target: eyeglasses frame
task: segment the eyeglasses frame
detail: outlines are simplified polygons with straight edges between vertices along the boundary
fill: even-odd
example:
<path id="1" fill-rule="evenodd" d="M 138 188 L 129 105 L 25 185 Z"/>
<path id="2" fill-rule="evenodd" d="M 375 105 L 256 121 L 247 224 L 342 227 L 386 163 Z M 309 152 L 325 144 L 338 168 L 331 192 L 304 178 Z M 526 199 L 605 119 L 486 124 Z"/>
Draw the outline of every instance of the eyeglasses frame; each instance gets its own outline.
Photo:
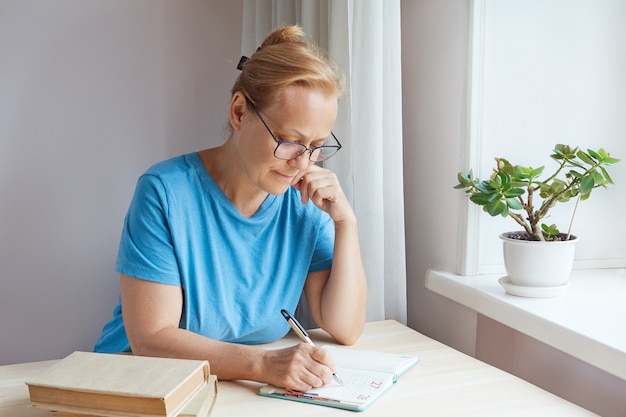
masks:
<path id="1" fill-rule="evenodd" d="M 277 144 L 273 154 L 275 158 L 282 160 L 293 160 L 298 158 L 304 153 L 308 151 L 309 155 L 308 159 L 312 162 L 319 162 L 327 160 L 336 154 L 342 147 L 341 143 L 339 141 L 331 130 L 331 135 L 335 141 L 336 141 L 337 145 L 325 145 L 317 147 L 310 148 L 302 144 L 297 142 L 285 141 L 277 139 L 261 115 L 252 101 L 245 94 L 244 96 L 248 104 L 251 106 L 270 135 Z M 282 143 L 297 145 L 301 146 L 304 150 L 294 158 L 287 159 L 276 156 L 276 153 L 279 147 Z M 311 159 L 314 151 L 323 148 L 335 148 L 336 150 L 334 153 L 324 159 L 314 160 Z M 324 155 L 321 152 L 320 155 Z"/>

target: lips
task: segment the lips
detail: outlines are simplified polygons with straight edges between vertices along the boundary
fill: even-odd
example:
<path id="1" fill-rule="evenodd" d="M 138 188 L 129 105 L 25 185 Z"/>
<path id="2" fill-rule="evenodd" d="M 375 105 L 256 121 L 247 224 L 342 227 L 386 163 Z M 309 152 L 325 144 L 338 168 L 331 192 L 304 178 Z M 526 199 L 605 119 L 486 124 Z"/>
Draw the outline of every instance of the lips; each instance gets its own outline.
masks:
<path id="1" fill-rule="evenodd" d="M 297 175 L 297 173 L 291 174 L 292 175 L 282 173 L 277 171 L 276 171 L 279 176 L 290 182 L 293 182 Z"/>

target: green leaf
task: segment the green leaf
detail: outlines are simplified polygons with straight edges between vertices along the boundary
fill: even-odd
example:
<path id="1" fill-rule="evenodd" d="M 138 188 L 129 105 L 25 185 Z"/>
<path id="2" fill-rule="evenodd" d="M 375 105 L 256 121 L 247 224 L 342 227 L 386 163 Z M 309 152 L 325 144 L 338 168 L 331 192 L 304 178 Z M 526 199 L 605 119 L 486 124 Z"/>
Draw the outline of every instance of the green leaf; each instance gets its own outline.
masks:
<path id="1" fill-rule="evenodd" d="M 508 189 L 510 186 L 511 182 L 511 178 L 509 174 L 505 172 L 499 172 L 498 175 L 502 189 Z"/>
<path id="2" fill-rule="evenodd" d="M 554 148 L 554 152 L 556 152 L 552 155 L 551 156 L 552 158 L 557 160 L 564 159 L 566 153 L 569 153 L 569 147 L 565 147 L 567 146 L 563 144 L 557 144 Z"/>
<path id="3" fill-rule="evenodd" d="M 496 161 L 497 171 L 501 172 L 505 172 L 509 174 L 509 175 L 513 175 L 514 169 L 514 168 L 510 163 L 509 161 L 503 158 L 495 158 Z"/>
<path id="4" fill-rule="evenodd" d="M 514 171 L 513 178 L 517 180 L 531 180 L 541 174 L 544 168 L 544 165 L 534 170 L 532 167 L 528 167 L 516 165 Z"/>
<path id="5" fill-rule="evenodd" d="M 559 179 L 554 179 L 549 189 L 551 193 L 558 193 L 564 190 L 565 189 L 567 184 L 563 181 Z"/>
<path id="6" fill-rule="evenodd" d="M 523 207 L 519 199 L 515 198 L 508 198 L 505 200 L 507 205 L 510 209 L 519 210 L 523 209 Z"/>
<path id="7" fill-rule="evenodd" d="M 569 201 L 572 197 L 572 193 L 567 192 L 563 194 L 556 200 L 559 202 L 565 202 Z"/>
<path id="8" fill-rule="evenodd" d="M 606 183 L 610 184 L 614 184 L 614 183 L 612 179 L 604 167 L 600 167 L 601 170 L 605 179 Z"/>
<path id="9" fill-rule="evenodd" d="M 582 177 L 582 174 L 577 171 L 573 170 L 570 170 L 569 173 L 572 177 L 579 179 Z"/>
<path id="10" fill-rule="evenodd" d="M 547 238 L 547 240 L 553 240 L 553 237 L 559 234 L 560 232 L 556 226 L 557 225 L 553 224 L 549 226 L 545 224 L 541 224 L 541 227 Z"/>
<path id="11" fill-rule="evenodd" d="M 546 166 L 542 166 L 536 169 L 531 169 L 530 174 L 532 178 L 535 178 L 541 175 L 545 167 Z"/>
<path id="12" fill-rule="evenodd" d="M 606 181 L 604 177 L 599 171 L 595 170 L 591 173 L 591 174 L 596 185 L 603 185 L 607 182 Z"/>
<path id="13" fill-rule="evenodd" d="M 580 184 L 580 193 L 583 195 L 589 194 L 593 188 L 595 184 L 594 180 L 593 175 L 585 175 L 582 179 L 581 183 Z"/>
<path id="14" fill-rule="evenodd" d="M 490 181 L 484 180 L 476 184 L 476 188 L 482 193 L 490 193 L 494 191 L 494 188 L 490 186 Z"/>
<path id="15" fill-rule="evenodd" d="M 465 188 L 472 185 L 473 183 L 473 177 L 471 171 L 469 173 L 459 172 L 457 175 L 457 179 L 459 183 L 458 185 L 453 188 Z"/>
<path id="16" fill-rule="evenodd" d="M 488 213 L 492 216 L 503 215 L 501 216 L 506 217 L 508 214 L 508 205 L 500 201 L 494 201 L 496 202 L 491 202 L 486 205 L 485 208 Z"/>
<path id="17" fill-rule="evenodd" d="M 589 155 L 597 161 L 602 163 L 603 158 L 599 154 L 594 151 L 590 149 L 588 149 L 588 155 L 581 151 L 579 151 L 579 158 L 583 159 L 580 154 L 584 155 L 588 157 L 589 157 Z M 586 162 L 591 165 L 595 164 L 595 161 L 594 161 L 589 158 L 589 160 L 584 162 Z"/>
<path id="18" fill-rule="evenodd" d="M 522 195 L 525 194 L 526 191 L 524 189 L 520 188 L 511 188 L 504 193 L 504 196 L 507 198 L 517 197 Z"/>
<path id="19" fill-rule="evenodd" d="M 470 201 L 478 205 L 484 205 L 490 202 L 489 195 L 490 194 L 478 193 L 476 194 L 475 194 L 470 197 Z"/>

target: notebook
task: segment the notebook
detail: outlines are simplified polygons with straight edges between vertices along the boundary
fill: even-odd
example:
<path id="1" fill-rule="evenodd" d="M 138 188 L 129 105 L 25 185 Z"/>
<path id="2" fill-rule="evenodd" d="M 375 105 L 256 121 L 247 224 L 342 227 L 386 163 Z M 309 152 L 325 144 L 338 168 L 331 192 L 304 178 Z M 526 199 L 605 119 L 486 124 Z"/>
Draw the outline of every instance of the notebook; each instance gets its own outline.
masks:
<path id="1" fill-rule="evenodd" d="M 343 381 L 343 386 L 335 381 L 322 387 L 315 388 L 309 392 L 303 392 L 288 390 L 270 385 L 263 386 L 259 389 L 258 394 L 264 396 L 338 408 L 355 411 L 362 411 L 366 409 L 377 400 L 397 382 L 398 378 L 418 363 L 418 358 L 411 355 L 404 355 L 381 352 L 358 350 L 333 346 L 324 346 L 332 355 L 337 368 L 336 372 Z"/>

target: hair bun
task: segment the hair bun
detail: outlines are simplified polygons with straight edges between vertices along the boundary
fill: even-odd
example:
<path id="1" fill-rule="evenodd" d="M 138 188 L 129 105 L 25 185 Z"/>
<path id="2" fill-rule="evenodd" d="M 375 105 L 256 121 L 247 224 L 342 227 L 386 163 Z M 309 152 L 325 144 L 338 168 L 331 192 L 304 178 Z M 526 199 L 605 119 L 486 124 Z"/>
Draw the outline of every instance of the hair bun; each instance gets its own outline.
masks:
<path id="1" fill-rule="evenodd" d="M 262 49 L 267 46 L 279 44 L 284 43 L 307 43 L 305 35 L 301 27 L 297 26 L 288 26 L 284 27 L 278 28 L 274 31 L 266 38 L 262 44 L 259 49 Z"/>

